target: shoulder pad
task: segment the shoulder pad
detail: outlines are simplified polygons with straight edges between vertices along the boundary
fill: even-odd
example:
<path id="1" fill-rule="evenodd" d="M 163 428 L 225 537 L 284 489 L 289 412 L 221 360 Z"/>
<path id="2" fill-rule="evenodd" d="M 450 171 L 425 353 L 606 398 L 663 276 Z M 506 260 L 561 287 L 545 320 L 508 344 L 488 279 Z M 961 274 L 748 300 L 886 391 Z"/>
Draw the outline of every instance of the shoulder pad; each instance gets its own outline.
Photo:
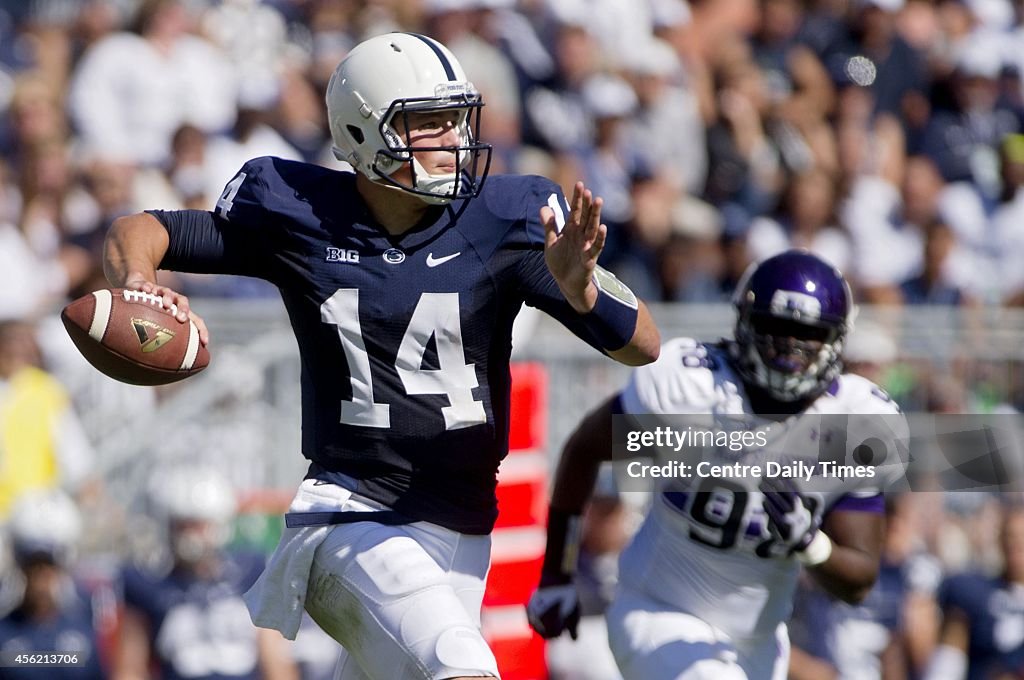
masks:
<path id="1" fill-rule="evenodd" d="M 328 197 L 337 199 L 339 190 L 352 185 L 341 182 L 346 173 L 306 163 L 265 156 L 247 161 L 228 183 L 216 202 L 215 213 L 220 217 L 234 223 L 246 225 L 256 225 L 266 221 L 268 214 L 289 214 L 308 209 L 308 205 L 318 198 L 322 200 Z"/>
<path id="2" fill-rule="evenodd" d="M 622 395 L 623 408 L 626 412 L 635 414 L 650 413 L 702 413 L 711 407 L 715 399 L 715 375 L 722 367 L 722 361 L 711 348 L 691 338 L 682 337 L 670 340 L 663 345 L 657 361 L 634 370 L 630 381 Z"/>
<path id="3" fill-rule="evenodd" d="M 869 380 L 859 375 L 845 373 L 838 377 L 838 388 L 835 392 L 834 397 L 840 399 L 847 413 L 876 414 L 901 414 L 900 406 L 881 388 Z"/>

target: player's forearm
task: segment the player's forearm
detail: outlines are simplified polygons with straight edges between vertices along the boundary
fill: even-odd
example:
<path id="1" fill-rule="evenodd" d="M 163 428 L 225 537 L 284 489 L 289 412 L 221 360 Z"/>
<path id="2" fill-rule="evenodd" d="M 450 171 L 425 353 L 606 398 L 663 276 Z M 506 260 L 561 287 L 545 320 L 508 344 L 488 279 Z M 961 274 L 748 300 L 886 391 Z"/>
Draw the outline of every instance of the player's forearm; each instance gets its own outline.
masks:
<path id="1" fill-rule="evenodd" d="M 857 604 L 865 598 L 877 579 L 879 568 L 877 557 L 859 549 L 833 543 L 832 551 L 828 559 L 820 565 L 808 568 L 816 581 L 832 595 L 851 604 Z"/>
<path id="2" fill-rule="evenodd" d="M 583 285 L 570 286 L 556 279 L 556 283 L 570 305 L 577 313 L 582 315 L 590 313 L 594 308 L 598 300 L 599 294 L 599 290 L 592 280 L 587 280 Z"/>
<path id="3" fill-rule="evenodd" d="M 610 402 L 606 402 L 588 415 L 570 437 L 563 451 L 556 473 L 551 503 L 551 508 L 571 514 L 580 514 L 592 493 L 601 463 L 611 458 L 612 423 Z"/>
<path id="4" fill-rule="evenodd" d="M 626 365 L 639 366 L 654 362 L 659 356 L 661 343 L 660 334 L 646 305 L 641 300 L 638 310 L 636 328 L 630 341 L 627 345 L 620 349 L 608 352 L 608 356 Z"/>
<path id="5" fill-rule="evenodd" d="M 139 213 L 116 219 L 107 234 L 104 245 L 103 262 L 104 273 L 112 286 L 121 287 L 133 276 L 139 276 L 151 282 L 156 282 L 156 270 L 163 258 L 169 245 L 168 233 L 161 223 L 152 215 L 145 213 Z"/>

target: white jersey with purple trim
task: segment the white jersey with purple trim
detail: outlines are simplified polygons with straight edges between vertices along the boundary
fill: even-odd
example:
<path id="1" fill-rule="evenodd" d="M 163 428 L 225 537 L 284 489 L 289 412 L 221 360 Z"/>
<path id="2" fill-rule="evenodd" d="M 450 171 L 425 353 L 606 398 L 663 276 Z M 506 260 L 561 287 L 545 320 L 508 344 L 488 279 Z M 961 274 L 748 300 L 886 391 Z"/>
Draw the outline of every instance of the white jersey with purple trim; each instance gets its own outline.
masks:
<path id="1" fill-rule="evenodd" d="M 873 383 L 857 375 L 843 375 L 802 413 L 768 426 L 768 446 L 730 452 L 727 447 L 705 449 L 703 463 L 734 466 L 734 471 L 760 465 L 762 476 L 744 476 L 737 472 L 726 474 L 696 473 L 659 480 L 648 517 L 621 557 L 620 573 L 623 585 L 706 621 L 737 641 L 774 633 L 779 623 L 789 618 L 800 564 L 769 533 L 758 486 L 770 460 L 789 464 L 795 473 L 794 461 L 820 462 L 813 480 L 798 476 L 791 477 L 798 490 L 813 503 L 815 515 L 822 516 L 834 509 L 883 511 L 882 492 L 903 469 L 900 460 L 905 461 L 906 423 L 894 402 Z M 635 370 L 620 397 L 623 412 L 635 416 L 669 414 L 709 416 L 713 419 L 753 413 L 744 385 L 733 367 L 725 345 L 706 345 L 689 338 L 676 338 L 664 344 L 658 361 Z M 888 457 L 874 460 L 884 465 L 860 467 L 874 476 L 855 480 L 822 478 L 820 461 L 856 464 L 859 444 L 869 439 L 884 442 Z M 783 459 L 773 443 L 785 442 Z M 845 414 L 872 418 L 846 418 Z M 795 444 L 807 452 L 792 450 Z"/>

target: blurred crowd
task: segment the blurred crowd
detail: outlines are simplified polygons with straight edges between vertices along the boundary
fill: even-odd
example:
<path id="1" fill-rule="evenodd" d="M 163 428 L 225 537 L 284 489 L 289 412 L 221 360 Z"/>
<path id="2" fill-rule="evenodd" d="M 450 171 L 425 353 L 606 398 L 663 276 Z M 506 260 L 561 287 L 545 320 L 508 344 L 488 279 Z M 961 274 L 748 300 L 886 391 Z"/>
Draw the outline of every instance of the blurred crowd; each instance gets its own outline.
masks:
<path id="1" fill-rule="evenodd" d="M 267 154 L 341 167 L 331 156 L 322 96 L 328 76 L 349 47 L 368 35 L 396 29 L 426 32 L 451 46 L 487 102 L 482 137 L 497 148 L 494 172 L 536 172 L 568 186 L 581 177 L 603 198 L 611 237 L 602 262 L 649 300 L 708 302 L 727 299 L 743 266 L 792 245 L 810 248 L 842 268 L 865 301 L 898 304 L 1021 304 L 1024 300 L 1024 233 L 1017 225 L 1024 174 L 1024 30 L 1020 29 L 1022 3 L 1007 0 L 221 0 L 6 0 L 0 8 L 0 318 L 29 315 L 98 284 L 97 251 L 111 218 L 142 208 L 213 207 L 226 182 L 247 158 Z M 262 286 L 194 279 L 181 284 L 188 292 L 231 296 L 267 294 Z"/>
<path id="2" fill-rule="evenodd" d="M 333 649 L 312 631 L 286 654 L 275 653 L 282 641 L 255 634 L 237 598 L 253 575 L 252 559 L 226 551 L 236 505 L 203 508 L 203 496 L 190 497 L 194 513 L 175 511 L 172 480 L 158 469 L 152 507 L 125 509 L 105 494 L 94 433 L 110 433 L 154 407 L 155 391 L 104 382 L 76 356 L 51 314 L 69 299 L 105 285 L 98 259 L 106 228 L 115 217 L 143 209 L 212 208 L 236 170 L 249 158 L 267 154 L 345 169 L 332 155 L 322 96 L 328 79 L 347 50 L 366 36 L 392 30 L 422 31 L 448 44 L 485 98 L 482 137 L 496 147 L 492 172 L 538 173 L 568 188 L 581 178 L 603 198 L 610 237 L 601 261 L 648 301 L 725 302 L 746 265 L 790 247 L 807 247 L 844 270 L 860 302 L 899 306 L 925 304 L 972 310 L 1024 304 L 1024 1 L 1007 0 L 0 0 L 0 519 L 10 546 L 0 546 L 0 650 L 16 644 L 94 651 L 80 677 L 295 677 L 329 673 Z M 891 502 L 885 571 L 874 598 L 859 609 L 830 602 L 811 589 L 797 606 L 793 678 L 923 678 L 949 667 L 940 650 L 957 636 L 956 622 L 984 620 L 965 642 L 1010 661 L 970 677 L 1021 677 L 1024 659 L 1024 526 L 994 495 L 917 493 Z M 980 358 L 935 369 L 900 358 L 900 340 L 884 325 L 863 324 L 846 348 L 850 366 L 886 387 L 908 412 L 1010 412 L 1024 404 L 1024 363 Z M 611 492 L 590 514 L 591 613 L 600 611 L 636 509 Z M 237 298 L 275 294 L 259 281 L 181 275 L 163 280 L 190 295 Z M 564 678 L 601 678 L 600 625 L 595 648 L 554 651 L 552 668 Z M 963 574 L 984 574 L 997 602 L 993 611 L 956 604 L 949 582 Z M 139 558 L 124 568 L 80 544 L 89 561 L 76 560 L 74 546 L 114 527 L 127 545 L 114 559 Z M 80 508 L 92 531 L 81 531 Z"/>

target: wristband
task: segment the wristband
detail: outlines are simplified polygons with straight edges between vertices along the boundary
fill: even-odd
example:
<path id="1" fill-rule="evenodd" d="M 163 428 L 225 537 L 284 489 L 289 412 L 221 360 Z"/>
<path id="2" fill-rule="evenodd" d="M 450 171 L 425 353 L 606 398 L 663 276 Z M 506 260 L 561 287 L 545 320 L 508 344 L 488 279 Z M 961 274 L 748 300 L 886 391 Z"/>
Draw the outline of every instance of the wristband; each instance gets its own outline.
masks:
<path id="1" fill-rule="evenodd" d="M 833 545 L 830 539 L 824 532 L 819 530 L 806 548 L 795 553 L 796 559 L 806 566 L 817 566 L 827 561 L 831 554 Z"/>
<path id="2" fill-rule="evenodd" d="M 593 281 L 598 291 L 598 297 L 593 309 L 582 317 L 585 326 L 594 336 L 601 348 L 611 352 L 625 347 L 631 340 L 635 331 L 638 317 L 638 300 L 631 290 L 610 272 L 599 266 L 594 271 Z"/>
<path id="3" fill-rule="evenodd" d="M 542 571 L 542 575 L 569 577 L 576 572 L 581 536 L 582 523 L 580 515 L 550 508 L 548 517 L 547 540 Z"/>

